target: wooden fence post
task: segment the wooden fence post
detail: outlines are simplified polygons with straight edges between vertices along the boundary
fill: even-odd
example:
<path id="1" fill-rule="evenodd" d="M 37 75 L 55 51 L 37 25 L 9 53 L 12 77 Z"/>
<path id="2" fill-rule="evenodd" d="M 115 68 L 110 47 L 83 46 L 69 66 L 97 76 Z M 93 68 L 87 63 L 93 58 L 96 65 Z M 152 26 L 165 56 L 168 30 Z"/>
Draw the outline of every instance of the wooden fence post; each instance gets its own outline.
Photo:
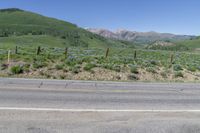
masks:
<path id="1" fill-rule="evenodd" d="M 36 52 L 37 55 L 39 55 L 41 51 L 41 47 L 39 45 Z"/>
<path id="2" fill-rule="evenodd" d="M 18 47 L 16 45 L 15 50 L 15 54 L 18 54 Z"/>
<path id="3" fill-rule="evenodd" d="M 106 56 L 105 57 L 107 58 L 110 50 L 108 47 L 106 51 Z"/>
<path id="4" fill-rule="evenodd" d="M 64 54 L 65 56 L 66 59 L 68 55 L 68 48 L 66 46 Z"/>
<path id="5" fill-rule="evenodd" d="M 8 61 L 7 59 L 8 64 L 10 64 L 10 60 L 11 50 L 8 50 Z"/>
<path id="6" fill-rule="evenodd" d="M 136 60 L 137 56 L 137 51 L 135 49 L 134 56 L 134 60 Z"/>

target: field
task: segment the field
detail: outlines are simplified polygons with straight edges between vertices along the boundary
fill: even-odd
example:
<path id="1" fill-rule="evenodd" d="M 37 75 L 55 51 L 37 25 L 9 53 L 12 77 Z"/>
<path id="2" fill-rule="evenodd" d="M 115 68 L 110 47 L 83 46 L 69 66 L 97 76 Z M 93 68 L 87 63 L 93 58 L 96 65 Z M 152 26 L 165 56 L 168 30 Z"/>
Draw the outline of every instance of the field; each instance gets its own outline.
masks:
<path id="1" fill-rule="evenodd" d="M 196 39 L 177 42 L 172 46 L 166 47 L 154 46 L 154 50 L 148 49 L 143 49 L 144 45 L 137 45 L 133 42 L 130 42 L 106 38 L 90 32 L 71 23 L 56 19 L 43 16 L 42 15 L 18 9 L 12 8 L 10 9 L 4 9 L 0 10 L 0 77 L 50 78 L 55 79 L 99 80 L 124 81 L 159 81 L 200 82 L 200 69 L 199 38 Z M 167 51 L 160 51 L 161 49 Z"/>
<path id="2" fill-rule="evenodd" d="M 30 47 L 26 45 L 18 46 L 16 52 L 16 47 L 13 45 L 6 45 L 7 47 L 0 46 L 0 76 L 7 77 L 18 77 L 41 78 L 61 79 L 92 80 L 99 80 L 122 81 L 161 81 L 182 82 L 186 81 L 189 82 L 200 82 L 200 54 L 185 52 L 154 51 L 138 49 L 118 48 L 112 48 L 108 49 L 104 48 L 90 48 L 68 47 L 67 49 L 64 47 L 50 47 L 44 46 L 40 48 L 38 54 L 38 46 Z M 11 50 L 10 55 L 8 55 L 8 50 Z"/>

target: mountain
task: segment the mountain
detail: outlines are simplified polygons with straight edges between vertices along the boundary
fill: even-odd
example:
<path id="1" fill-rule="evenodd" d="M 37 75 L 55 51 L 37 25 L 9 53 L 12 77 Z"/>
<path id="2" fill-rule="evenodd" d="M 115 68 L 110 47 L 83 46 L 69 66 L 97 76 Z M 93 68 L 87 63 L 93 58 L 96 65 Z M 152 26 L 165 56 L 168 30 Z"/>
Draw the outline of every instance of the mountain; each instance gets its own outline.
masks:
<path id="1" fill-rule="evenodd" d="M 113 32 L 105 29 L 94 29 L 90 28 L 86 30 L 99 35 L 100 35 L 104 37 L 109 38 L 120 40 L 124 40 L 141 44 L 148 44 L 152 43 L 156 41 L 174 41 L 187 40 L 195 38 L 195 36 L 183 35 L 177 35 L 166 33 L 148 32 L 140 32 L 124 30 L 118 30 Z"/>
<path id="2" fill-rule="evenodd" d="M 119 41 L 106 38 L 103 37 L 96 34 L 91 33 L 84 29 L 77 26 L 77 25 L 67 22 L 53 18 L 51 18 L 38 14 L 23 10 L 15 8 L 10 8 L 8 9 L 1 9 L 0 12 L 0 47 L 4 44 L 11 45 L 39 45 L 63 46 L 63 47 L 70 46 L 93 47 L 103 47 L 101 48 L 110 47 L 127 47 L 127 42 L 123 41 Z M 57 41 L 52 41 L 55 40 Z"/>

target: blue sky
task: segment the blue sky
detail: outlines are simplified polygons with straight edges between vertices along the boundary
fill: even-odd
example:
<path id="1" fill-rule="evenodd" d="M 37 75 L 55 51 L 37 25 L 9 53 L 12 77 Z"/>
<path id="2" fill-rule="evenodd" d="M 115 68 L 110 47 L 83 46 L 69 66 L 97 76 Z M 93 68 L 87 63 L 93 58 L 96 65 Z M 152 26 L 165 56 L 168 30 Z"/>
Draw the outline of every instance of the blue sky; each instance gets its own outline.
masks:
<path id="1" fill-rule="evenodd" d="M 39 13 L 48 16 L 53 17 L 71 22 L 76 24 L 80 26 L 80 27 L 105 28 L 112 30 L 121 29 L 125 29 L 139 31 L 152 31 L 173 33 L 180 34 L 185 34 L 200 35 L 200 0 L 0 0 L 0 8 L 4 8 L 15 7 Z"/>

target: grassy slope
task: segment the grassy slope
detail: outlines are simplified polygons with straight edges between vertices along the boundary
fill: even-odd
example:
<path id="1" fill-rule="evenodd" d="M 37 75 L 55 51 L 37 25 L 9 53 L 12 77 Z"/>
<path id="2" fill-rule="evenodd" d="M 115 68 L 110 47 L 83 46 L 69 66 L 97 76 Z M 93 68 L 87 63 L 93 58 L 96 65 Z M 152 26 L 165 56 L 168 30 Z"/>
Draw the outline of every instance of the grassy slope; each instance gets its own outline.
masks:
<path id="1" fill-rule="evenodd" d="M 5 37 L 1 37 L 0 40 L 0 48 L 13 48 L 15 46 L 25 46 L 23 47 L 29 46 L 27 47 L 32 46 L 41 46 L 58 47 L 64 47 L 65 45 L 65 40 L 63 40 L 63 39 L 50 36 L 46 35 L 33 35 L 35 36 L 30 35 L 26 35 L 24 36 L 19 36 Z"/>
<path id="2" fill-rule="evenodd" d="M 199 38 L 191 40 L 181 41 L 182 42 L 177 42 L 177 45 L 183 45 L 188 47 L 192 49 L 199 49 L 200 47 L 200 36 Z"/>
<path id="3" fill-rule="evenodd" d="M 91 33 L 81 28 L 80 28 L 73 24 L 63 21 L 52 18 L 50 18 L 37 14 L 21 10 L 15 9 L 7 9 L 5 10 L 0 10 L 0 36 L 10 36 L 7 38 L 1 38 L 0 40 L 0 44 L 20 44 L 30 44 L 35 45 L 46 44 L 52 46 L 63 46 L 63 44 L 67 46 L 77 46 L 98 47 L 116 47 L 127 46 L 127 43 L 122 42 L 113 40 L 106 39 L 97 35 Z M 38 35 L 36 36 L 30 36 L 32 35 Z M 17 36 L 19 37 L 14 37 Z M 32 42 L 30 41 L 33 40 Z"/>
<path id="4" fill-rule="evenodd" d="M 161 50 L 177 51 L 199 51 L 200 49 L 200 37 L 198 37 L 198 38 L 190 40 L 179 41 L 173 42 L 169 42 L 173 44 L 173 45 L 168 46 L 154 45 L 154 44 L 147 46 L 148 49 Z"/>
<path id="5" fill-rule="evenodd" d="M 185 81 L 200 82 L 200 55 L 184 52 L 180 52 L 174 53 L 172 64 L 171 61 L 171 53 L 167 51 L 153 51 L 137 50 L 137 54 L 136 58 L 133 50 L 129 48 L 111 48 L 107 60 L 105 57 L 106 50 L 94 48 L 69 48 L 67 53 L 67 59 L 64 55 L 64 49 L 56 48 L 54 49 L 50 48 L 46 48 L 42 51 L 40 55 L 36 55 L 36 51 L 32 47 L 24 49 L 22 46 L 18 50 L 18 54 L 14 54 L 14 49 L 11 55 L 10 65 L 7 68 L 7 53 L 6 53 L 0 49 L 0 76 L 12 77 L 16 77 L 49 78 L 61 79 L 96 80 L 120 80 L 127 81 L 125 80 L 142 81 Z M 16 67 L 21 69 L 24 71 L 18 73 Z"/>

